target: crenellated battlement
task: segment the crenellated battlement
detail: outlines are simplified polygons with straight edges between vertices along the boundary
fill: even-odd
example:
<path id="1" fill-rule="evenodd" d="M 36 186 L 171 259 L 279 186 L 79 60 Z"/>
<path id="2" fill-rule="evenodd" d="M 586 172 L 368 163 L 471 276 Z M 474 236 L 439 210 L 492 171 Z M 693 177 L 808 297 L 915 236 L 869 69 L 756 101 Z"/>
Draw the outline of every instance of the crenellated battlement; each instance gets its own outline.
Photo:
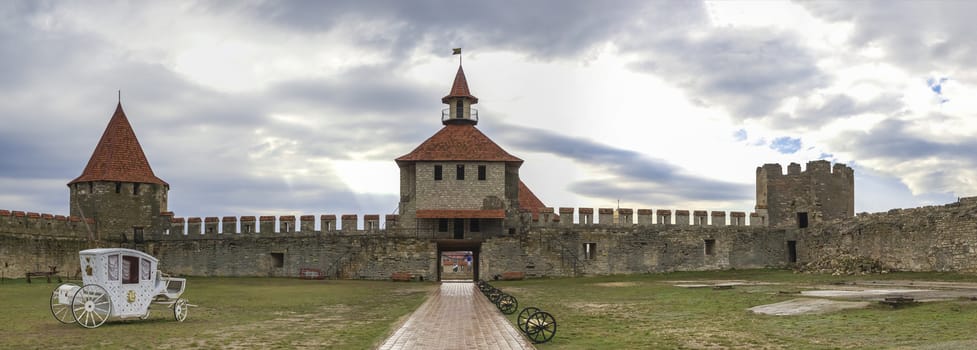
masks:
<path id="1" fill-rule="evenodd" d="M 89 232 L 93 232 L 95 221 L 89 217 L 87 220 L 74 216 L 56 215 L 45 213 L 18 211 L 13 211 L 0 209 L 0 231 L 8 233 L 81 238 L 85 238 L 89 237 Z"/>
<path id="2" fill-rule="evenodd" d="M 269 215 L 253 216 L 193 217 L 172 217 L 172 213 L 168 213 L 167 220 L 169 227 L 153 237 L 160 239 L 207 238 L 224 238 L 236 236 L 277 237 L 282 237 L 290 235 L 353 234 L 368 234 L 383 233 L 387 229 L 380 224 L 385 223 L 387 227 L 396 227 L 399 220 L 399 215 L 384 215 L 385 222 L 381 222 L 379 214 L 364 214 L 361 227 L 359 216 L 354 214 L 346 214 L 339 216 L 339 222 L 336 215 L 331 214 L 319 216 L 318 225 L 315 215 L 289 215 L 275 216 Z"/>
<path id="3" fill-rule="evenodd" d="M 837 163 L 832 166 L 830 162 L 826 160 L 816 160 L 807 162 L 805 169 L 802 170 L 801 165 L 793 162 L 788 164 L 786 174 L 780 164 L 774 163 L 768 163 L 757 168 L 758 175 L 762 173 L 767 177 L 808 175 L 823 175 L 846 176 L 853 176 L 853 169 L 841 163 Z"/>
<path id="4" fill-rule="evenodd" d="M 597 220 L 593 220 L 594 208 L 583 208 L 559 207 L 559 215 L 553 215 L 554 208 L 545 208 L 535 211 L 523 210 L 523 222 L 542 227 L 555 226 L 589 225 L 610 226 L 638 226 L 661 225 L 694 226 L 752 226 L 761 227 L 766 225 L 757 213 L 750 213 L 748 222 L 746 212 L 738 211 L 733 212 L 697 210 L 691 211 L 691 217 L 689 210 L 653 209 L 644 208 L 640 209 L 624 208 L 597 208 Z"/>

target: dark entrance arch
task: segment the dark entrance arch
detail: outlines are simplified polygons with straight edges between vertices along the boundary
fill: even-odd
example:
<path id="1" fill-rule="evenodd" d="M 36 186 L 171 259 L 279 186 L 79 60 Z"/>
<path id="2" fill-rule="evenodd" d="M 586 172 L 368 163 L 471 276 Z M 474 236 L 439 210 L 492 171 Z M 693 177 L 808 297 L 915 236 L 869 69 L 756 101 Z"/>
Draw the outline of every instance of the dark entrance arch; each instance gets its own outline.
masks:
<path id="1" fill-rule="evenodd" d="M 441 281 L 444 268 L 442 261 L 442 254 L 446 252 L 471 252 L 472 262 L 471 269 L 472 267 L 472 281 L 479 281 L 479 258 L 481 245 L 482 241 L 464 240 L 436 240 L 437 246 L 437 255 L 438 259 L 437 264 L 437 280 Z"/>

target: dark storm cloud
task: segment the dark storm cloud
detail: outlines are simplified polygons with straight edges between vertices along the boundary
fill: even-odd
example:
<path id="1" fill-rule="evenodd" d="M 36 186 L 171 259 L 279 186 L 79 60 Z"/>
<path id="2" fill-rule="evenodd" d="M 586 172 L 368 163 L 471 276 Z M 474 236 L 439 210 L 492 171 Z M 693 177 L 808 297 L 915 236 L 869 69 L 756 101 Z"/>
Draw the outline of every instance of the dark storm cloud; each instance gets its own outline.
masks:
<path id="1" fill-rule="evenodd" d="M 829 82 L 828 76 L 817 67 L 815 57 L 799 44 L 799 39 L 793 35 L 756 29 L 704 29 L 701 35 L 678 34 L 674 36 L 637 38 L 631 49 L 642 53 L 647 57 L 635 65 L 637 69 L 652 72 L 667 79 L 677 85 L 690 90 L 692 96 L 706 105 L 719 105 L 728 110 L 734 119 L 762 118 L 770 114 L 787 98 L 806 95 L 818 88 L 826 86 Z"/>
<path id="2" fill-rule="evenodd" d="M 804 95 L 828 83 L 828 77 L 817 68 L 813 55 L 793 35 L 763 29 L 713 28 L 703 3 L 686 1 L 634 2 L 615 2 L 611 7 L 604 3 L 588 1 L 538 2 L 474 2 L 459 4 L 440 1 L 403 2 L 399 1 L 374 1 L 365 6 L 361 3 L 302 1 L 281 3 L 213 3 L 212 12 L 233 11 L 278 27 L 289 28 L 298 32 L 325 32 L 350 23 L 368 23 L 372 28 L 353 35 L 363 45 L 372 46 L 390 54 L 390 65 L 396 66 L 403 57 L 417 50 L 446 55 L 450 46 L 470 47 L 478 51 L 509 50 L 544 59 L 563 58 L 577 59 L 602 43 L 613 42 L 626 53 L 636 55 L 638 62 L 633 66 L 640 71 L 652 72 L 689 91 L 693 99 L 705 105 L 720 105 L 738 119 L 767 117 L 785 98 Z M 334 88 L 318 86 L 328 92 Z"/>
<path id="3" fill-rule="evenodd" d="M 644 8 L 685 6 L 678 2 L 615 1 L 613 5 L 601 2 L 577 0 L 556 2 L 534 1 L 470 1 L 462 3 L 436 0 L 408 1 L 387 0 L 358 2 L 313 1 L 268 2 L 245 4 L 235 2 L 214 4 L 213 13 L 231 10 L 242 12 L 258 20 L 302 32 L 327 31 L 341 24 L 361 22 L 394 26 L 395 31 L 379 33 L 365 29 L 356 39 L 363 45 L 391 49 L 391 54 L 400 57 L 418 47 L 438 53 L 447 53 L 452 46 L 471 47 L 479 51 L 502 50 L 513 50 L 544 58 L 578 54 L 618 32 L 638 16 Z"/>
<path id="4" fill-rule="evenodd" d="M 967 79 L 971 83 L 977 82 L 977 75 L 972 71 L 973 58 L 977 56 L 977 42 L 973 36 L 973 14 L 977 12 L 977 2 L 965 1 L 806 1 L 797 3 L 805 7 L 815 15 L 829 21 L 852 22 L 854 31 L 848 43 L 854 50 L 874 45 L 884 48 L 887 61 L 892 61 L 916 73 L 927 74 L 932 71 L 960 73 L 950 78 Z"/>
<path id="5" fill-rule="evenodd" d="M 282 83 L 271 89 L 274 98 L 307 105 L 340 109 L 346 112 L 354 112 L 363 114 L 374 113 L 390 118 L 404 112 L 426 111 L 441 105 L 438 94 L 443 92 L 430 87 L 421 86 L 392 74 L 392 68 L 387 66 L 358 67 L 331 78 L 293 80 Z M 444 81 L 450 82 L 447 76 Z M 441 90 L 448 90 L 441 86 Z"/>
<path id="6" fill-rule="evenodd" d="M 551 154 L 572 160 L 582 165 L 598 167 L 605 173 L 614 177 L 614 180 L 586 180 L 573 183 L 570 189 L 577 193 L 594 197 L 628 199 L 647 203 L 662 198 L 667 198 L 671 201 L 682 199 L 687 200 L 742 200 L 750 198 L 752 189 L 749 185 L 713 180 L 684 173 L 682 169 L 663 160 L 655 159 L 634 151 L 616 148 L 584 139 L 565 136 L 547 131 L 510 125 L 505 125 L 497 128 L 492 134 L 501 136 L 504 144 L 511 145 L 527 151 Z"/>
<path id="7" fill-rule="evenodd" d="M 815 105 L 808 103 L 801 103 L 791 114 L 781 113 L 772 114 L 768 119 L 771 126 L 783 130 L 801 130 L 820 127 L 838 118 L 856 117 L 860 115 L 869 114 L 895 115 L 906 107 L 902 100 L 902 95 L 893 93 L 885 93 L 866 101 L 859 101 L 846 94 L 836 94 L 824 96 L 825 102 L 819 105 Z"/>
<path id="8" fill-rule="evenodd" d="M 858 159 L 884 159 L 902 162 L 920 161 L 928 158 L 933 159 L 952 160 L 962 166 L 971 166 L 977 163 L 977 142 L 971 138 L 951 140 L 941 140 L 913 133 L 914 125 L 902 120 L 888 119 L 880 123 L 867 132 L 847 132 L 838 136 L 835 143 L 840 150 L 854 153 Z M 934 123 L 943 117 L 939 115 L 932 115 L 927 118 Z"/>

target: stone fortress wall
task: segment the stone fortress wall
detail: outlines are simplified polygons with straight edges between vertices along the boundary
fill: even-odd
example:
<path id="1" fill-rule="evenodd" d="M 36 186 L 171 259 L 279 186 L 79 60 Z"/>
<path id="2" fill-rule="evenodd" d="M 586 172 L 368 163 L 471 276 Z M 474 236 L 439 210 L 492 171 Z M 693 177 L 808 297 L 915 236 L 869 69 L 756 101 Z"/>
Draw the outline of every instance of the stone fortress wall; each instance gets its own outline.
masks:
<path id="1" fill-rule="evenodd" d="M 163 269 L 176 274 L 218 276 L 295 276 L 302 268 L 315 268 L 332 277 L 347 278 L 386 279 L 394 272 L 409 272 L 425 278 L 436 278 L 437 260 L 435 238 L 448 238 L 449 233 L 425 232 L 398 227 L 398 215 L 386 215 L 381 223 L 379 215 L 348 215 L 335 215 L 210 217 L 170 218 L 167 230 L 138 237 L 101 233 L 99 246 L 122 246 L 143 250 L 160 258 Z M 765 228 L 745 226 L 745 212 L 732 212 L 729 226 L 726 212 L 694 211 L 692 216 L 685 210 L 617 209 L 599 208 L 596 221 L 593 217 L 594 208 L 578 208 L 579 222 L 573 222 L 574 208 L 560 208 L 558 217 L 551 207 L 536 213 L 524 212 L 522 234 L 511 236 L 474 236 L 482 241 L 482 271 L 490 276 L 507 271 L 523 271 L 532 276 L 573 276 L 586 274 L 621 273 L 683 269 L 764 267 L 780 258 L 749 266 L 739 265 L 737 258 L 705 256 L 702 237 L 724 237 L 734 233 L 751 235 L 755 232 L 766 232 Z M 0 210 L 0 233 L 5 243 L 0 249 L 5 276 L 22 276 L 25 272 L 43 270 L 56 264 L 63 272 L 77 269 L 77 251 L 93 246 L 87 238 L 98 234 L 92 231 L 93 219 L 86 227 L 79 218 Z M 729 255 L 725 239 L 716 239 L 716 256 Z M 654 242 L 656 251 L 632 253 Z M 697 264 L 689 255 L 702 256 L 703 264 Z M 584 246 L 590 243 L 594 253 L 588 257 Z M 713 221 L 705 220 L 708 212 Z M 669 257 L 673 253 L 682 257 Z"/>
<path id="2" fill-rule="evenodd" d="M 895 270 L 977 272 L 977 196 L 950 204 L 851 216 L 840 214 L 811 214 L 810 226 L 798 227 L 797 222 L 775 225 L 761 210 L 780 210 L 772 200 L 754 213 L 694 210 L 586 208 L 549 208 L 521 214 L 518 233 L 467 237 L 481 240 L 480 277 L 486 278 L 509 271 L 521 271 L 532 277 L 545 277 L 775 267 L 812 262 L 844 255 L 874 259 Z M 69 274 L 78 268 L 77 251 L 92 247 L 121 246 L 143 250 L 160 258 L 162 270 L 175 274 L 207 276 L 297 276 L 302 268 L 318 269 L 331 278 L 388 279 L 393 272 L 407 272 L 426 279 L 436 279 L 439 260 L 436 239 L 450 238 L 449 232 L 420 231 L 402 226 L 398 215 L 367 215 L 178 217 L 167 212 L 162 215 L 169 223 L 163 231 L 147 232 L 141 237 L 96 232 L 93 219 L 16 211 L 0 210 L 0 270 L 5 277 L 22 277 L 25 272 L 46 270 L 52 265 Z M 823 195 L 806 202 L 801 192 L 793 202 L 793 210 L 806 210 L 811 213 L 826 212 L 824 202 L 848 204 Z M 803 186 L 836 180 L 807 177 Z M 849 191 L 852 186 L 840 186 L 841 191 Z M 843 170 L 836 175 L 846 181 Z"/>

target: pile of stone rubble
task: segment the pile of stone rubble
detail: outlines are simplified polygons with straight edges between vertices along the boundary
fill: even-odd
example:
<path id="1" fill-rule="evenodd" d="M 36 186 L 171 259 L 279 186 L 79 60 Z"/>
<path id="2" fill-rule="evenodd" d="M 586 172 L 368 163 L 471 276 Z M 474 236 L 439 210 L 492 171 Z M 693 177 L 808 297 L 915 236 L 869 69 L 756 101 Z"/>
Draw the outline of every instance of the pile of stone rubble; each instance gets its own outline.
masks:
<path id="1" fill-rule="evenodd" d="M 891 270 L 885 267 L 880 261 L 867 257 L 842 254 L 799 265 L 794 269 L 798 272 L 807 273 L 814 273 L 838 275 L 858 275 L 887 273 Z"/>

